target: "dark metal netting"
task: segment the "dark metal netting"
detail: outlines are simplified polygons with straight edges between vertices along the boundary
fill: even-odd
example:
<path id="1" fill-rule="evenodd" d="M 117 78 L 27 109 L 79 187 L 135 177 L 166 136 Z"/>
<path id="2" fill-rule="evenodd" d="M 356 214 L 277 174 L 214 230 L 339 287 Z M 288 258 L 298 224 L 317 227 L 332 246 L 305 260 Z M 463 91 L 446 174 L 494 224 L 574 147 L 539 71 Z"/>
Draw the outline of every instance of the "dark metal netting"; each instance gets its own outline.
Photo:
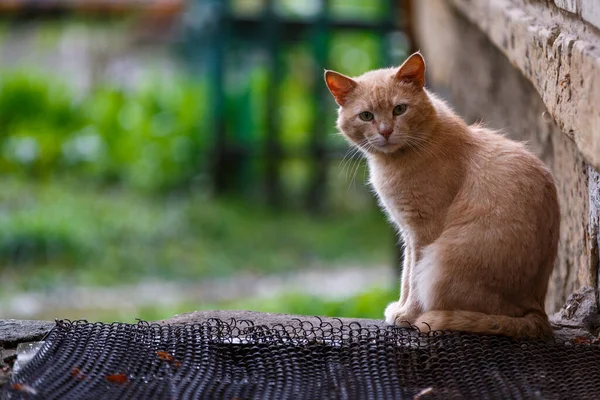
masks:
<path id="1" fill-rule="evenodd" d="M 503 399 L 515 398 L 568 399 L 600 398 L 600 346 L 578 341 L 552 341 L 514 340 L 503 337 L 434 332 L 421 333 L 413 329 L 324 322 L 316 325 L 308 322 L 292 321 L 287 325 L 255 326 L 246 321 L 225 322 L 217 319 L 191 325 L 127 324 L 119 323 L 109 324 L 59 321 L 36 356 L 5 385 L 2 393 L 6 398 L 109 399 L 117 398 L 162 399 L 381 399 L 404 398 L 430 399 L 434 398 Z"/>

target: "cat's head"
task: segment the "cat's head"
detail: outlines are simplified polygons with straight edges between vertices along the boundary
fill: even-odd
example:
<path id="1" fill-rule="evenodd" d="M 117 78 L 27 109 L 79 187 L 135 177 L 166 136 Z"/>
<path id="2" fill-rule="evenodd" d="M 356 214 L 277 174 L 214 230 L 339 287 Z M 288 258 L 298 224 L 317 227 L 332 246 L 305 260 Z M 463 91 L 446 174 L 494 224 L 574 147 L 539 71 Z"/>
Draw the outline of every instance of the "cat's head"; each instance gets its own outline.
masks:
<path id="1" fill-rule="evenodd" d="M 348 140 L 369 153 L 393 153 L 401 149 L 418 148 L 426 142 L 431 132 L 435 117 L 435 110 L 424 88 L 425 82 L 425 63 L 421 54 L 417 52 L 409 57 L 399 68 L 381 69 L 368 72 L 356 78 L 351 78 L 333 71 L 325 71 L 326 84 L 339 106 L 337 125 L 340 130 Z"/>

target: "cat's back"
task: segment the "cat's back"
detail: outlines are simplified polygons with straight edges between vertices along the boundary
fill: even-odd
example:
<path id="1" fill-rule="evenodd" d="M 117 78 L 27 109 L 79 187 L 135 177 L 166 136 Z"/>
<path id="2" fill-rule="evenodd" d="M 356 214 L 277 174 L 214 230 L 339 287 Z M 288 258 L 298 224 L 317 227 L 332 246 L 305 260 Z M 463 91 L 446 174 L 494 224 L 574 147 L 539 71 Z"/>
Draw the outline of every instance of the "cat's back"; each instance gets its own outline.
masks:
<path id="1" fill-rule="evenodd" d="M 469 158 L 467 170 L 461 192 L 457 198 L 457 205 L 461 206 L 459 212 L 463 214 L 467 211 L 484 213 L 522 220 L 545 218 L 550 218 L 552 223 L 558 219 L 558 203 L 556 187 L 553 176 L 547 166 L 521 143 L 510 139 L 501 134 L 479 126 L 473 126 L 469 128 L 474 139 L 474 150 Z"/>
<path id="2" fill-rule="evenodd" d="M 491 183 L 496 182 L 503 184 L 508 189 L 514 186 L 509 182 L 529 182 L 544 186 L 549 185 L 554 187 L 554 180 L 547 166 L 522 143 L 510 139 L 498 132 L 487 129 L 478 125 L 468 127 L 474 141 L 474 149 L 470 162 L 470 177 L 479 180 L 483 180 Z"/>

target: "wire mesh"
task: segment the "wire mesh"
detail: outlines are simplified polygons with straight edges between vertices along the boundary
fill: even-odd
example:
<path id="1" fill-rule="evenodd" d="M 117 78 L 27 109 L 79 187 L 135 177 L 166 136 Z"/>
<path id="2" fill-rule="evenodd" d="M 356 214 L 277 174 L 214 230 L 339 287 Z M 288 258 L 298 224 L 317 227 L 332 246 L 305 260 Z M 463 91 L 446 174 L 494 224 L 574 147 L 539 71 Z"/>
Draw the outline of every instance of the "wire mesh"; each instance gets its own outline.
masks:
<path id="1" fill-rule="evenodd" d="M 115 323 L 111 324 L 59 321 L 34 359 L 4 386 L 1 397 L 9 399 L 122 399 L 427 399 L 526 399 L 598 398 L 600 394 L 600 346 L 578 340 L 558 341 L 516 340 L 504 337 L 437 332 L 420 332 L 414 329 L 325 322 L 318 324 L 296 320 L 284 325 L 256 326 L 247 321 L 211 319 L 198 324 L 176 325 L 140 323 L 136 324 Z"/>

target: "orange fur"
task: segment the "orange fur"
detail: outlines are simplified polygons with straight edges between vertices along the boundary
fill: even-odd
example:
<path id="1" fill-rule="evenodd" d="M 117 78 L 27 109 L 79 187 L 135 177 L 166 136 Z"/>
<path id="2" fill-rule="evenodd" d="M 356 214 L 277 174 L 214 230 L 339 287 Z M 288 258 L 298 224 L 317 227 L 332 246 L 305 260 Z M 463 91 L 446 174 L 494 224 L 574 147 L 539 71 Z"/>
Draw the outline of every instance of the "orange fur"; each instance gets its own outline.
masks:
<path id="1" fill-rule="evenodd" d="M 557 253 L 560 218 L 556 189 L 552 175 L 543 163 L 522 145 L 479 125 L 468 126 L 441 100 L 424 88 L 425 65 L 421 54 L 415 53 L 398 69 L 374 70 L 353 79 L 327 70 L 327 85 L 339 104 L 338 127 L 350 143 L 360 148 L 368 160 L 371 184 L 391 221 L 399 230 L 406 246 L 400 300 L 387 306 L 385 313 L 386 323 L 397 324 L 405 321 L 415 324 L 426 323 L 434 329 L 523 336 L 542 337 L 551 333 L 544 306 L 548 282 Z M 363 118 L 366 110 L 373 118 Z"/>

